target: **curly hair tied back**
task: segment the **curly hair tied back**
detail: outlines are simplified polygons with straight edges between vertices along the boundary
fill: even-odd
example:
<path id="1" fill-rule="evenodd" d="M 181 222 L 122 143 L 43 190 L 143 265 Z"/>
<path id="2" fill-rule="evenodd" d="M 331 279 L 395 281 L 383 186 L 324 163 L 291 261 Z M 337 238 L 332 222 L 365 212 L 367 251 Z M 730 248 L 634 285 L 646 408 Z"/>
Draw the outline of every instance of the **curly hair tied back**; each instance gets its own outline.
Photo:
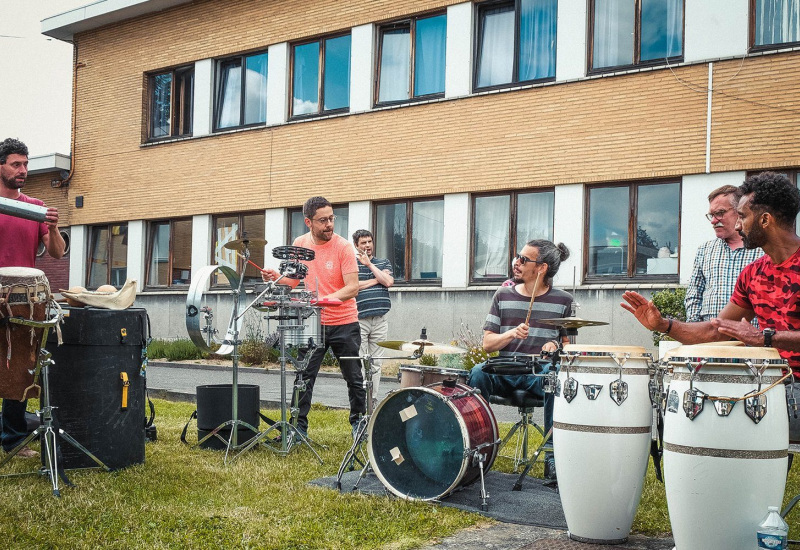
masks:
<path id="1" fill-rule="evenodd" d="M 740 187 L 742 196 L 751 195 L 749 205 L 751 209 L 770 213 L 782 227 L 791 228 L 800 209 L 800 192 L 787 176 L 783 174 L 767 171 L 748 177 Z"/>

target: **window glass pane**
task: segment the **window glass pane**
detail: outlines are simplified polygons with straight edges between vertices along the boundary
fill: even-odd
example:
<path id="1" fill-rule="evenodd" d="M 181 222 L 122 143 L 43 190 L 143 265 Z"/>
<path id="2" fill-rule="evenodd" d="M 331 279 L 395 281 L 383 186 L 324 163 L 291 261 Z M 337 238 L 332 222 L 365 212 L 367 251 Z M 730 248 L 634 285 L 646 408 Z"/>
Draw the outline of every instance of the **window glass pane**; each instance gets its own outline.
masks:
<path id="1" fill-rule="evenodd" d="M 473 238 L 473 272 L 472 276 L 473 280 L 507 278 L 510 272 L 509 257 L 509 246 L 510 208 L 511 198 L 509 194 L 500 196 L 476 197 L 474 204 L 475 211 L 474 216 L 475 222 Z"/>
<path id="2" fill-rule="evenodd" d="M 239 59 L 222 62 L 220 65 L 220 86 L 218 103 L 217 124 L 218 129 L 240 125 L 241 89 L 241 63 Z"/>
<path id="3" fill-rule="evenodd" d="M 446 14 L 434 17 L 421 19 L 416 22 L 415 40 L 415 64 L 414 97 L 444 92 L 445 72 L 446 37 Z"/>
<path id="4" fill-rule="evenodd" d="M 336 217 L 334 225 L 334 232 L 348 240 L 350 240 L 349 227 L 349 206 L 337 207 L 333 207 L 333 212 Z"/>
<path id="5" fill-rule="evenodd" d="M 150 256 L 148 278 L 147 285 L 169 285 L 169 254 L 170 226 L 168 222 L 152 224 L 151 228 L 150 243 Z"/>
<path id="6" fill-rule="evenodd" d="M 193 126 L 192 122 L 194 74 L 194 69 L 191 68 L 176 72 L 176 102 L 175 109 L 177 117 L 177 135 L 186 135 L 192 133 Z"/>
<path id="7" fill-rule="evenodd" d="M 257 54 L 246 58 L 246 66 L 245 81 L 246 85 L 245 108 L 245 117 L 244 124 L 252 124 L 266 122 L 267 80 L 267 53 Z"/>
<path id="8" fill-rule="evenodd" d="M 265 235 L 265 215 L 261 213 L 242 215 L 243 226 L 242 231 L 246 233 L 247 238 L 252 239 L 264 239 Z M 260 271 L 250 264 L 246 264 L 244 278 L 246 283 L 258 282 L 262 282 Z M 250 247 L 250 260 L 257 265 L 264 266 L 264 246 Z M 238 236 L 241 238 L 242 234 Z"/>
<path id="9" fill-rule="evenodd" d="M 304 222 L 304 217 L 302 211 L 296 210 L 290 213 L 290 242 L 294 242 L 295 239 L 308 231 L 308 229 Z"/>
<path id="10" fill-rule="evenodd" d="M 512 82 L 513 78 L 514 34 L 515 17 L 513 4 L 509 5 L 480 11 L 480 32 L 481 42 L 479 46 L 477 87 L 483 87 Z"/>
<path id="11" fill-rule="evenodd" d="M 635 16 L 635 0 L 595 0 L 593 51 L 593 68 L 599 68 L 633 64 Z"/>
<path id="12" fill-rule="evenodd" d="M 755 45 L 766 45 L 800 41 L 800 0 L 755 0 Z"/>
<path id="13" fill-rule="evenodd" d="M 641 46 L 640 59 L 644 61 L 661 59 L 681 55 L 682 49 L 683 0 L 642 0 L 641 17 Z"/>
<path id="14" fill-rule="evenodd" d="M 164 73 L 166 74 L 155 75 L 152 80 L 151 129 L 151 137 L 156 138 L 171 135 L 171 97 L 172 73 Z"/>
<path id="15" fill-rule="evenodd" d="M 350 85 L 350 61 L 351 37 L 348 35 L 326 40 L 325 45 L 324 93 L 324 110 L 331 110 L 349 107 Z"/>
<path id="16" fill-rule="evenodd" d="M 111 275 L 109 283 L 117 288 L 121 288 L 124 284 L 127 278 L 127 224 L 110 225 L 111 243 Z"/>
<path id="17" fill-rule="evenodd" d="M 542 239 L 553 240 L 554 192 L 546 192 L 526 193 L 518 195 L 517 204 L 517 226 L 516 231 L 517 249 L 521 249 L 523 244 L 534 239 Z"/>
<path id="18" fill-rule="evenodd" d="M 191 276 L 192 225 L 192 221 L 188 219 L 173 222 L 172 239 L 172 284 L 189 284 Z"/>
<path id="19" fill-rule="evenodd" d="M 95 289 L 100 286 L 108 283 L 108 227 L 103 226 L 101 227 L 92 227 L 90 235 L 90 249 L 89 268 L 87 288 L 91 289 Z"/>
<path id="20" fill-rule="evenodd" d="M 416 202 L 412 204 L 412 241 L 411 245 L 412 267 L 411 279 L 440 279 L 442 275 L 443 249 L 443 220 L 444 200 Z"/>
<path id="21" fill-rule="evenodd" d="M 378 205 L 376 209 L 375 256 L 389 259 L 393 267 L 395 277 L 400 280 L 407 280 L 407 275 L 405 259 L 406 233 L 406 203 L 385 205 Z"/>
<path id="22" fill-rule="evenodd" d="M 519 76 L 517 80 L 522 81 L 546 78 L 555 76 L 557 15 L 557 0 L 520 0 Z"/>
<path id="23" fill-rule="evenodd" d="M 680 184 L 676 183 L 669 184 L 643 185 L 638 187 L 637 213 L 636 262 L 636 274 L 678 274 L 678 232 Z"/>
<path id="24" fill-rule="evenodd" d="M 378 102 L 396 101 L 409 98 L 410 64 L 410 28 L 405 28 L 388 30 L 382 33 L 379 92 Z"/>
<path id="25" fill-rule="evenodd" d="M 319 92 L 318 88 L 319 68 L 319 42 L 294 46 L 293 101 L 293 116 L 319 112 Z"/>
<path id="26" fill-rule="evenodd" d="M 226 243 L 238 238 L 239 232 L 239 221 L 238 216 L 227 216 L 215 218 L 215 241 L 213 262 L 211 263 L 229 267 L 235 270 L 237 265 L 237 259 L 235 251 L 224 248 Z M 227 279 L 217 271 L 214 278 L 213 284 L 218 285 L 225 284 Z"/>
<path id="27" fill-rule="evenodd" d="M 629 211 L 629 187 L 615 187 L 613 188 L 592 188 L 589 192 L 589 258 L 588 275 L 616 275 L 627 274 L 628 221 Z"/>

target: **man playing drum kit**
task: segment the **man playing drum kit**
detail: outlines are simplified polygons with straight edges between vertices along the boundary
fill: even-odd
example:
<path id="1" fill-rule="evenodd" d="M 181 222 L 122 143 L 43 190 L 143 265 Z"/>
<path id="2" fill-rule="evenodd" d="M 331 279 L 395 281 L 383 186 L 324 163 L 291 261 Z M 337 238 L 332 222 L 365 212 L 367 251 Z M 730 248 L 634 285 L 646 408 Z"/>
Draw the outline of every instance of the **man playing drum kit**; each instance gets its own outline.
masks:
<path id="1" fill-rule="evenodd" d="M 66 245 L 58 229 L 58 209 L 48 207 L 45 222 L 41 223 L 0 213 L 0 267 L 34 267 L 37 249 L 41 241 L 49 255 L 59 260 L 64 254 Z M 43 205 L 42 201 L 23 194 L 20 190 L 24 185 L 27 176 L 28 150 L 24 143 L 15 139 L 9 138 L 0 143 L 0 197 L 36 205 Z M 25 418 L 27 400 L 19 401 L 4 398 L 2 405 L 2 422 L 0 426 L 0 441 L 4 450 L 8 452 L 15 448 L 27 435 L 27 426 Z M 28 458 L 39 456 L 36 452 L 26 446 L 18 452 L 17 456 Z"/>
<path id="2" fill-rule="evenodd" d="M 570 316 L 573 297 L 568 293 L 552 287 L 552 279 L 558 271 L 561 263 L 569 257 L 569 251 L 563 243 L 555 244 L 547 240 L 534 240 L 527 243 L 515 258 L 512 265 L 515 285 L 501 287 L 495 294 L 484 327 L 483 347 L 488 352 L 499 351 L 500 356 L 537 356 L 543 351 L 551 352 L 569 341 L 564 330 L 554 326 L 537 323 L 536 319 L 566 317 Z M 553 403 L 552 394 L 546 394 L 543 389 L 544 377 L 530 375 L 502 375 L 485 373 L 482 363 L 472 367 L 467 384 L 480 390 L 487 401 L 492 394 L 510 398 L 517 391 L 545 399 L 544 416 L 544 426 L 545 434 L 553 425 Z M 555 464 L 551 452 L 545 459 L 545 478 L 556 479 Z M 544 372 L 550 367 L 545 363 Z"/>
<path id="3" fill-rule="evenodd" d="M 683 344 L 693 344 L 735 339 L 749 346 L 774 347 L 795 371 L 795 377 L 800 373 L 800 256 L 800 240 L 795 231 L 795 220 L 800 208 L 800 193 L 796 187 L 785 175 L 771 172 L 764 172 L 747 178 L 740 188 L 742 195 L 737 207 L 738 219 L 735 226 L 747 249 L 763 248 L 765 255 L 744 268 L 738 278 L 731 299 L 715 319 L 697 323 L 687 323 L 664 318 L 654 304 L 635 291 L 624 292 L 622 307 L 635 315 L 638 321 L 649 330 L 663 332 Z M 800 422 L 790 413 L 790 441 L 800 441 Z M 753 318 L 758 320 L 761 332 L 750 323 Z"/>
<path id="4" fill-rule="evenodd" d="M 325 308 L 322 313 L 321 322 L 324 332 L 324 345 L 315 349 L 306 369 L 298 373 L 305 383 L 306 389 L 300 394 L 297 427 L 302 434 L 306 434 L 308 427 L 307 416 L 311 406 L 313 387 L 326 351 L 330 347 L 338 360 L 342 374 L 347 384 L 350 404 L 350 420 L 354 434 L 360 416 L 366 412 L 366 397 L 359 361 L 355 359 L 342 359 L 342 357 L 359 357 L 360 331 L 355 297 L 358 293 L 358 268 L 352 245 L 344 238 L 334 233 L 334 217 L 331 203 L 322 197 L 312 197 L 306 201 L 303 207 L 304 220 L 309 232 L 295 239 L 293 245 L 313 250 L 315 254 L 314 260 L 304 262 L 308 268 L 305 284 L 307 290 L 316 291 L 319 299 L 338 299 L 343 303 L 339 306 Z M 275 269 L 265 268 L 262 272 L 263 281 L 275 281 L 281 276 Z M 300 281 L 287 278 L 280 282 L 295 287 Z"/>

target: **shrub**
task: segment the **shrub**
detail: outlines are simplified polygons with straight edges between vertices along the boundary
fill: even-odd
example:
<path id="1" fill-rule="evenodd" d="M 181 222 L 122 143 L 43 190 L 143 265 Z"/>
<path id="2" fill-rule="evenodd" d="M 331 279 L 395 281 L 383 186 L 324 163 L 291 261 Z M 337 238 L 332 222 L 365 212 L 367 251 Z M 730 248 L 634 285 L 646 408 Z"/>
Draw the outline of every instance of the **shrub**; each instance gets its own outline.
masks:
<path id="1" fill-rule="evenodd" d="M 422 354 L 419 359 L 419 364 L 423 366 L 437 366 L 438 362 L 438 357 L 432 354 Z"/>
<path id="2" fill-rule="evenodd" d="M 497 352 L 488 353 L 483 349 L 482 340 L 482 334 L 477 334 L 471 330 L 467 324 L 462 321 L 460 327 L 455 336 L 456 344 L 466 350 L 462 360 L 462 369 L 471 370 L 473 366 L 487 361 L 489 357 L 496 356 Z"/>
<path id="3" fill-rule="evenodd" d="M 664 317 L 668 317 L 685 322 L 686 317 L 684 302 L 686 291 L 685 287 L 676 289 L 666 289 L 653 293 L 652 300 L 654 304 Z M 662 340 L 671 340 L 668 335 L 653 330 L 653 339 L 654 345 L 658 345 L 658 342 Z"/>

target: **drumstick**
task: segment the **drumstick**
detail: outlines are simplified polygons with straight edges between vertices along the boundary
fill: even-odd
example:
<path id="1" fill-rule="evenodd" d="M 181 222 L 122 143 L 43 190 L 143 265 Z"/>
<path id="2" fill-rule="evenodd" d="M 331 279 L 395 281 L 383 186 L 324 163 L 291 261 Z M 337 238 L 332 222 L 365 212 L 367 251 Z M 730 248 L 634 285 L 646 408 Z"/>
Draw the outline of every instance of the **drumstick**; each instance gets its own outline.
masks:
<path id="1" fill-rule="evenodd" d="M 238 255 L 243 259 L 244 259 L 251 265 L 260 271 L 263 271 L 263 269 L 253 262 L 247 258 L 245 258 L 245 256 L 239 252 L 237 252 Z"/>
<path id="2" fill-rule="evenodd" d="M 526 317 L 525 324 L 528 325 L 533 305 L 538 287 L 538 284 L 541 273 L 539 272 L 534 283 L 534 286 Z"/>

